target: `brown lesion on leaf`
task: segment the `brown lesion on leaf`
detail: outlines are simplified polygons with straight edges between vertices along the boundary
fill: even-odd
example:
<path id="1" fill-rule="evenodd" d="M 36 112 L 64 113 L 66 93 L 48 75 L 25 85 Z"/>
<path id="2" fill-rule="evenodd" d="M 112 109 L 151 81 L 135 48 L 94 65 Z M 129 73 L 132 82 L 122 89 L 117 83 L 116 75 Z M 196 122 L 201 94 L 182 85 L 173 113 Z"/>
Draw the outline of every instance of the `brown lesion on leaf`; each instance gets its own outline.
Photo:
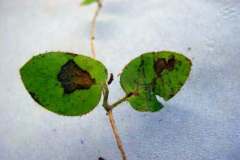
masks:
<path id="1" fill-rule="evenodd" d="M 129 98 L 133 96 L 138 96 L 139 94 L 136 90 L 135 92 L 131 92 L 126 95 L 126 98 Z"/>
<path id="2" fill-rule="evenodd" d="M 186 58 L 186 60 L 190 63 L 188 64 L 192 65 L 192 61 L 190 59 Z"/>
<path id="3" fill-rule="evenodd" d="M 64 93 L 67 94 L 69 94 L 79 89 L 88 89 L 95 83 L 95 79 L 91 78 L 91 75 L 86 71 L 80 68 L 73 60 L 69 60 L 67 63 L 62 66 L 60 72 L 59 72 L 57 77 L 61 84 L 64 89 Z"/>
<path id="4" fill-rule="evenodd" d="M 154 69 L 158 77 L 160 77 L 162 72 L 164 72 L 162 71 L 166 69 L 169 70 L 173 70 L 176 63 L 176 60 L 174 56 L 172 57 L 167 60 L 164 58 L 158 58 L 154 63 Z"/>
<path id="5" fill-rule="evenodd" d="M 154 69 L 158 77 L 160 76 L 162 72 L 166 67 L 166 60 L 163 58 L 159 58 L 155 61 L 154 65 Z"/>

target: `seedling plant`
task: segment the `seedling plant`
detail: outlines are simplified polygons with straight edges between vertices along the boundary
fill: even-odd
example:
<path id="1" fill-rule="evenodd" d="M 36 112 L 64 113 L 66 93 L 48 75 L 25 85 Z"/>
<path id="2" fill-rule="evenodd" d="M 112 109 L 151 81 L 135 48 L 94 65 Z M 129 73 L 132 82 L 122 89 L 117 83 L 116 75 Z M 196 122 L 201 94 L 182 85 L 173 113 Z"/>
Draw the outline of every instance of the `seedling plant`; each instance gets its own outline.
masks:
<path id="1" fill-rule="evenodd" d="M 122 160 L 127 160 L 127 156 L 124 147 L 117 129 L 113 115 L 113 109 L 123 102 L 127 101 L 131 107 L 140 112 L 157 112 L 164 106 L 158 101 L 156 96 L 160 96 L 166 101 L 172 98 L 182 87 L 190 74 L 191 68 L 191 60 L 182 54 L 170 51 L 159 51 L 144 53 L 132 60 L 125 66 L 120 74 L 120 84 L 125 93 L 123 97 L 111 104 L 108 99 L 109 95 L 109 86 L 113 80 L 113 74 L 109 75 L 105 66 L 99 61 L 95 59 L 96 55 L 95 40 L 96 20 L 103 5 L 102 0 L 84 0 L 81 5 L 88 5 L 96 2 L 97 7 L 91 24 L 90 39 L 90 45 L 92 57 L 89 57 L 82 54 L 78 54 L 59 51 L 47 52 L 33 57 L 25 64 L 20 68 L 20 73 L 24 86 L 35 101 L 47 110 L 63 116 L 82 116 L 90 112 L 99 104 L 101 97 L 103 97 L 102 104 L 106 111 Z"/>

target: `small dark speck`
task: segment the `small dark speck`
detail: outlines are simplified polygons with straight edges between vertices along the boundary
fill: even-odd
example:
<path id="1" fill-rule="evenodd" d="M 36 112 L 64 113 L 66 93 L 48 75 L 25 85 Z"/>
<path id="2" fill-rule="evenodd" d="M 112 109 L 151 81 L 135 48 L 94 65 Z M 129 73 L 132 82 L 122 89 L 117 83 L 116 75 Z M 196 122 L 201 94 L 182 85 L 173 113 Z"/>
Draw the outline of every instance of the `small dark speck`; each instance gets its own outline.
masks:
<path id="1" fill-rule="evenodd" d="M 99 156 L 98 160 L 106 160 L 104 158 L 100 157 Z"/>
<path id="2" fill-rule="evenodd" d="M 84 144 L 84 141 L 82 140 L 79 142 L 82 144 Z"/>
<path id="3" fill-rule="evenodd" d="M 159 122 L 162 122 L 164 120 L 160 119 Z"/>
<path id="4" fill-rule="evenodd" d="M 58 130 L 54 129 L 51 131 L 55 132 Z"/>
<path id="5" fill-rule="evenodd" d="M 190 47 L 188 47 L 187 50 L 190 51 L 193 49 Z"/>

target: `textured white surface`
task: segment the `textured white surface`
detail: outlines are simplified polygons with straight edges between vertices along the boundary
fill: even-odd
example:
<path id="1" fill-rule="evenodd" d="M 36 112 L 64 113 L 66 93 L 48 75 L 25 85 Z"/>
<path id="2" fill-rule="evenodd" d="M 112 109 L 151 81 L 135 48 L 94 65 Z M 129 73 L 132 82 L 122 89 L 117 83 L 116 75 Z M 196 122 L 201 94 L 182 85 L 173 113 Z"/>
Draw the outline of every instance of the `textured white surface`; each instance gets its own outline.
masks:
<path id="1" fill-rule="evenodd" d="M 96 40 L 97 56 L 115 75 L 133 58 L 146 51 L 163 50 L 167 49 L 184 53 L 193 60 L 192 72 L 189 80 L 180 92 L 169 102 L 164 103 L 166 107 L 161 112 L 153 113 L 143 113 L 135 112 L 126 102 L 114 111 L 115 117 L 124 142 L 129 160 L 240 160 L 240 154 L 240 65 L 240 0 L 150 0 L 146 1 L 132 0 L 106 0 L 103 11 L 98 20 Z M 46 111 L 39 106 L 33 101 L 24 88 L 20 78 L 18 70 L 34 54 L 45 51 L 58 50 L 83 53 L 89 53 L 89 47 L 88 36 L 90 20 L 92 17 L 94 6 L 79 8 L 79 0 L 0 0 L 0 95 L 0 160 L 96 160 L 100 156 L 110 160 L 120 159 L 104 110 L 100 105 L 92 113 L 82 117 L 62 117 Z M 115 100 L 123 95 L 117 79 L 111 86 L 111 100 Z"/>

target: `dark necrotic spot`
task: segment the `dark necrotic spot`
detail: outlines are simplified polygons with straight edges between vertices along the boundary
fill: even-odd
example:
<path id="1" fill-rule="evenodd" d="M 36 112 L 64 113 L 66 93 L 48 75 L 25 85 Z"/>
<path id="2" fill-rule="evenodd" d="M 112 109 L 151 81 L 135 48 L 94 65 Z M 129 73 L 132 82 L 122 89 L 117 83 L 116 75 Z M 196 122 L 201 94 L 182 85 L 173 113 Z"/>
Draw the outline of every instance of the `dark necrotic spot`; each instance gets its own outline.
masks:
<path id="1" fill-rule="evenodd" d="M 169 99 L 173 97 L 173 96 L 176 94 L 172 93 L 169 95 Z"/>
<path id="2" fill-rule="evenodd" d="M 91 78 L 90 74 L 86 71 L 80 68 L 73 60 L 69 60 L 67 63 L 62 66 L 57 78 L 61 83 L 62 87 L 64 88 L 64 92 L 65 94 L 69 94 L 73 92 L 78 89 L 88 89 L 95 83 L 95 79 Z"/>
<path id="3" fill-rule="evenodd" d="M 176 62 L 175 57 L 170 57 L 172 58 L 168 59 L 167 64 L 167 68 L 168 70 L 172 70 L 174 67 Z"/>
<path id="4" fill-rule="evenodd" d="M 168 69 L 166 70 L 170 70 L 174 69 L 174 67 L 176 63 L 175 57 L 174 56 L 172 57 L 171 58 L 167 60 L 164 58 L 159 58 L 155 61 L 154 66 L 155 73 L 156 73 L 158 77 L 160 76 L 163 71 L 163 70 Z"/>
<path id="5" fill-rule="evenodd" d="M 31 96 L 37 103 L 41 105 L 41 104 L 38 98 L 34 92 L 29 92 Z"/>
<path id="6" fill-rule="evenodd" d="M 107 83 L 109 84 L 107 85 L 110 85 L 114 79 L 114 77 L 112 73 L 111 72 L 110 77 Z"/>
<path id="7" fill-rule="evenodd" d="M 158 58 L 156 62 L 155 60 L 154 67 L 155 71 L 157 75 L 157 77 L 158 75 L 159 77 L 162 72 L 166 67 L 166 60 L 163 58 Z"/>
<path id="8" fill-rule="evenodd" d="M 106 160 L 104 158 L 100 157 L 99 156 L 98 160 Z"/>
<path id="9" fill-rule="evenodd" d="M 188 64 L 192 65 L 192 61 L 190 59 L 186 58 L 186 60 L 190 63 Z"/>

